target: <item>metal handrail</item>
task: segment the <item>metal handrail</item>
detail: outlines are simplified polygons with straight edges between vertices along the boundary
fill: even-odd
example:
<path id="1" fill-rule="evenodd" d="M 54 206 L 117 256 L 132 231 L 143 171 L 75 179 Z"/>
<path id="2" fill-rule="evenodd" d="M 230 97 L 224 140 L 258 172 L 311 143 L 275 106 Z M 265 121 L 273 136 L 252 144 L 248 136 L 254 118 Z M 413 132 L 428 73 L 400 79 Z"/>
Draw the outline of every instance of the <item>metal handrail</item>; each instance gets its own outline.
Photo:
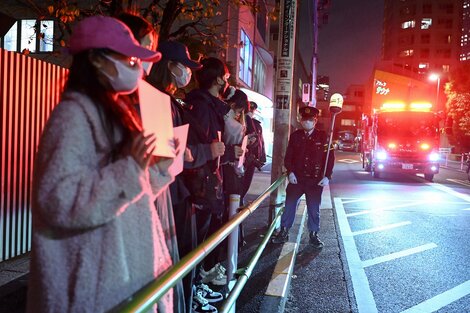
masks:
<path id="1" fill-rule="evenodd" d="M 252 274 L 253 270 L 257 263 L 270 239 L 272 234 L 276 228 L 277 223 L 281 216 L 284 211 L 285 207 L 282 207 L 278 212 L 275 217 L 271 224 L 261 243 L 258 247 L 248 264 L 244 269 L 238 271 L 238 275 L 240 276 L 235 284 L 228 297 L 225 301 L 220 310 L 220 312 L 224 313 L 229 312 L 238 298 L 245 285 Z"/>
<path id="2" fill-rule="evenodd" d="M 154 304 L 161 298 L 180 280 L 187 274 L 198 264 L 219 244 L 237 227 L 251 214 L 252 214 L 267 197 L 283 183 L 286 178 L 286 174 L 283 174 L 273 183 L 255 200 L 249 205 L 241 209 L 237 214 L 199 246 L 184 257 L 178 263 L 173 266 L 163 275 L 138 291 L 124 303 L 110 311 L 113 312 L 144 312 L 150 310 Z"/>

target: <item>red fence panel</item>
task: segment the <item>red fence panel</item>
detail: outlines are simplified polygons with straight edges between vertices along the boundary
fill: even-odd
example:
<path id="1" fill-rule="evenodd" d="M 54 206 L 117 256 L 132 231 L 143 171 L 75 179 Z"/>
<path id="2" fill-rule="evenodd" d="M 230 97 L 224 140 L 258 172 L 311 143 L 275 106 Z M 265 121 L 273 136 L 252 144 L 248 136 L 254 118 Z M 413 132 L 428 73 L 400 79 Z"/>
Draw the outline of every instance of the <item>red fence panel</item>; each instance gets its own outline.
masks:
<path id="1" fill-rule="evenodd" d="M 28 252 L 31 248 L 31 203 L 33 164 L 41 132 L 53 108 L 58 102 L 65 78 L 67 73 L 66 69 L 28 56 L 0 49 L 0 99 L 1 103 L 0 114 L 0 149 L 0 165 L 1 177 L 0 200 L 0 262 Z"/>

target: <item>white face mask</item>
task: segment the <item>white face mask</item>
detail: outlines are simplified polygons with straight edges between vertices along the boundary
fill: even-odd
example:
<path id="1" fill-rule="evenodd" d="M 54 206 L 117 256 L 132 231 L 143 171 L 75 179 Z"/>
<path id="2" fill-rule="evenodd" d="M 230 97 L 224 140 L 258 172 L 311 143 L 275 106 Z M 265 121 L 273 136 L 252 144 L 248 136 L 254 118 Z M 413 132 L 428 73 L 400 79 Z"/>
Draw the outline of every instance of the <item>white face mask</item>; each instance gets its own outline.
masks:
<path id="1" fill-rule="evenodd" d="M 191 69 L 179 63 L 178 62 L 176 66 L 180 69 L 182 73 L 181 76 L 178 76 L 172 72 L 171 72 L 175 79 L 175 82 L 178 88 L 182 88 L 186 87 L 189 83 L 191 79 L 192 74 Z"/>
<path id="2" fill-rule="evenodd" d="M 123 94 L 127 94 L 131 93 L 137 89 L 138 83 L 142 76 L 142 68 L 139 62 L 133 67 L 127 66 L 120 61 L 115 59 L 107 54 L 102 55 L 113 63 L 118 73 L 118 75 L 114 77 L 103 71 L 102 70 L 103 75 L 107 77 L 111 86 L 115 92 Z"/>
<path id="3" fill-rule="evenodd" d="M 313 129 L 315 124 L 314 121 L 308 120 L 304 120 L 306 121 L 301 121 L 301 124 L 304 130 L 309 131 Z"/>
<path id="4" fill-rule="evenodd" d="M 146 75 L 149 75 L 152 67 L 154 63 L 152 62 L 142 62 L 142 67 Z"/>

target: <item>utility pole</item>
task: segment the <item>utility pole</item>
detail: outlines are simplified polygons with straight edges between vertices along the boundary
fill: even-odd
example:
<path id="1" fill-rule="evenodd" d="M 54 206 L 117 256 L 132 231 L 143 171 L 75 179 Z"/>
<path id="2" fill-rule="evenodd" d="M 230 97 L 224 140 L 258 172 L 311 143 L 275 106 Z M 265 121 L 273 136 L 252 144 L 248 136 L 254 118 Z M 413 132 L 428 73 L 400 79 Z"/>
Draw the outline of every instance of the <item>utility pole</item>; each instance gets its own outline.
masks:
<path id="1" fill-rule="evenodd" d="M 316 93 L 317 79 L 318 49 L 318 31 L 319 27 L 318 18 L 318 0 L 313 0 L 313 43 L 312 66 L 312 77 L 311 106 L 316 107 Z"/>
<path id="2" fill-rule="evenodd" d="M 288 140 L 290 129 L 290 113 L 292 106 L 292 99 L 294 82 L 293 81 L 295 50 L 296 18 L 297 12 L 297 0 L 280 0 L 280 20 L 278 42 L 277 63 L 276 80 L 274 112 L 274 129 L 273 152 L 271 176 L 271 182 L 274 182 L 283 172 L 283 161 L 287 147 Z M 278 204 L 282 203 L 285 197 L 285 183 L 270 195 L 270 210 L 269 223 L 271 223 L 279 208 Z"/>

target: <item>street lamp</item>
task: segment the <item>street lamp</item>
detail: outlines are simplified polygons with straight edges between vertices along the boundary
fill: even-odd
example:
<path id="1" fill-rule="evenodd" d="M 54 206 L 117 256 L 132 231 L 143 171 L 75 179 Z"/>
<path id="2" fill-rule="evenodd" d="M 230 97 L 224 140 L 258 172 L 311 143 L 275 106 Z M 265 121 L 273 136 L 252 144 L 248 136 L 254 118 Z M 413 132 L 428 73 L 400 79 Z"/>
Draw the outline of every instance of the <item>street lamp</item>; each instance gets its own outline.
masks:
<path id="1" fill-rule="evenodd" d="M 440 109 L 438 107 L 439 98 L 440 88 L 440 76 L 438 74 L 434 73 L 430 75 L 429 78 L 432 81 L 437 81 L 437 85 L 436 100 L 436 109 Z"/>
<path id="2" fill-rule="evenodd" d="M 336 93 L 331 96 L 329 106 L 329 110 L 332 115 L 332 119 L 330 131 L 330 136 L 329 141 L 327 147 L 327 153 L 324 167 L 324 171 L 323 176 L 327 175 L 326 174 L 327 167 L 332 140 L 336 115 L 340 113 L 342 110 L 344 100 L 342 95 L 338 93 Z"/>

